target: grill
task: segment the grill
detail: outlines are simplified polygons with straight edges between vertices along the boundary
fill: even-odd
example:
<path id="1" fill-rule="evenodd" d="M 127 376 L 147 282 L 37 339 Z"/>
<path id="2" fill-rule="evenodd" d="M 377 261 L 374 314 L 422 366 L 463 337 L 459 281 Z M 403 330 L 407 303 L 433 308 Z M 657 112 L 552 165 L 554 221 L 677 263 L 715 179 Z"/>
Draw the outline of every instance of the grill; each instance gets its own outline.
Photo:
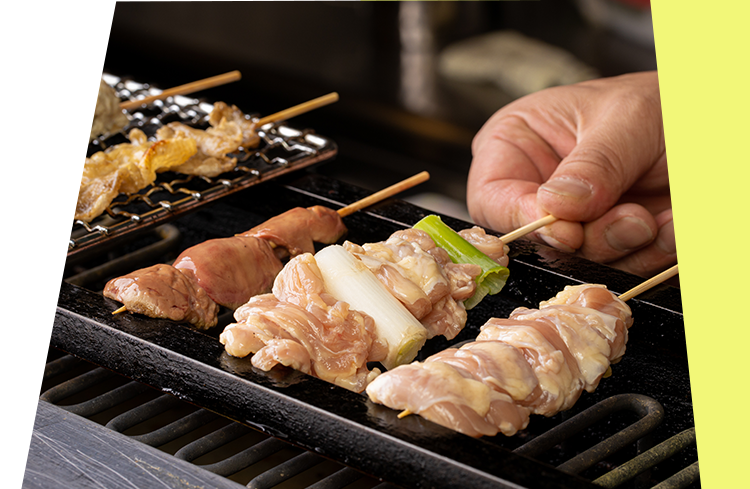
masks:
<path id="1" fill-rule="evenodd" d="M 160 174 L 154 183 L 134 195 L 117 197 L 107 208 L 105 213 L 90 222 L 75 220 L 67 253 L 69 262 L 84 260 L 92 252 L 121 243 L 127 237 L 151 226 L 162 224 L 222 197 L 284 174 L 333 157 L 338 150 L 332 141 L 309 130 L 299 130 L 283 123 L 275 124 L 271 123 L 257 129 L 262 143 L 256 148 L 240 148 L 237 154 L 229 155 L 237 158 L 238 163 L 234 170 L 213 178 L 180 175 L 170 172 Z M 126 136 L 133 127 L 140 129 L 152 139 L 160 127 L 171 122 L 180 122 L 202 129 L 209 127 L 208 116 L 213 108 L 211 103 L 183 96 L 175 96 L 140 107 L 128 114 L 129 124 L 117 133 L 100 135 L 89 145 L 88 155 L 128 141 Z M 120 100 L 136 100 L 153 95 L 158 95 L 161 91 L 150 85 L 104 73 L 104 79 L 113 87 Z M 257 119 L 251 113 L 247 117 Z"/>
<path id="2" fill-rule="evenodd" d="M 235 359 L 225 354 L 217 336 L 232 316 L 223 313 L 219 326 L 204 333 L 179 324 L 129 314 L 111 315 L 119 305 L 97 292 L 109 277 L 153 262 L 152 251 L 166 261 L 186 247 L 206 239 L 239 233 L 291 207 L 321 204 L 337 208 L 366 196 L 369 191 L 309 172 L 305 175 L 288 175 L 226 197 L 156 230 L 145 249 L 141 238 L 109 255 L 107 262 L 82 272 L 72 266 L 63 282 L 51 340 L 51 350 L 26 480 L 33 480 L 35 461 L 51 455 L 44 428 L 45 416 L 80 423 L 92 421 L 110 437 L 123 432 L 132 454 L 159 446 L 160 465 L 224 488 L 239 484 L 251 487 L 376 487 L 382 483 L 408 487 L 594 487 L 696 487 L 698 477 L 688 370 L 679 289 L 660 285 L 630 302 L 636 320 L 625 357 L 593 394 L 585 394 L 571 411 L 549 418 L 534 417 L 528 429 L 515 436 L 476 440 L 453 432 L 413 415 L 399 420 L 395 411 L 370 403 L 364 395 L 352 393 L 290 369 L 256 370 L 247 359 Z M 511 279 L 503 291 L 472 310 L 465 330 L 451 342 L 441 339 L 430 340 L 420 354 L 421 358 L 477 335 L 479 326 L 492 316 L 507 316 L 516 306 L 537 304 L 569 284 L 584 282 L 606 283 L 611 290 L 624 293 L 642 279 L 529 242 L 517 241 L 511 245 Z M 390 200 L 345 218 L 350 240 L 361 243 L 380 240 L 431 212 L 405 202 Z M 54 384 L 55 377 L 64 377 L 74 358 L 84 359 L 87 372 Z M 217 461 L 212 451 L 242 439 L 244 444 Z M 148 420 L 165 416 L 168 410 L 174 418 L 144 432 Z M 104 391 L 76 401 L 93 384 Z M 458 229 L 469 225 L 443 215 L 448 224 Z M 211 432 L 211 423 L 222 423 Z"/>

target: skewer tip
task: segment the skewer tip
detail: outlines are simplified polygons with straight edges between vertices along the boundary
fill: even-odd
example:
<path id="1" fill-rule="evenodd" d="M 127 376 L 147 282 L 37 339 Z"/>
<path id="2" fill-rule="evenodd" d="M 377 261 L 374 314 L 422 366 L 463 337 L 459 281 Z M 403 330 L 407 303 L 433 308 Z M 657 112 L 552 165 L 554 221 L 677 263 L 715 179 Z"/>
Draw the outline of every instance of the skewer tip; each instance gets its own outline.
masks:
<path id="1" fill-rule="evenodd" d="M 626 301 L 658 285 L 675 276 L 679 273 L 678 265 L 674 265 L 674 266 L 649 279 L 637 286 L 619 296 L 619 300 Z"/>
<path id="2" fill-rule="evenodd" d="M 112 315 L 116 315 L 121 313 L 127 311 L 127 306 L 123 305 L 123 306 L 112 312 Z"/>
<path id="3" fill-rule="evenodd" d="M 397 417 L 400 419 L 409 415 L 413 413 L 408 409 L 405 410 L 399 413 Z"/>
<path id="4" fill-rule="evenodd" d="M 391 186 L 381 190 L 373 194 L 347 206 L 337 210 L 338 216 L 345 217 L 355 212 L 379 202 L 426 181 L 431 177 L 428 171 L 423 171 Z"/>

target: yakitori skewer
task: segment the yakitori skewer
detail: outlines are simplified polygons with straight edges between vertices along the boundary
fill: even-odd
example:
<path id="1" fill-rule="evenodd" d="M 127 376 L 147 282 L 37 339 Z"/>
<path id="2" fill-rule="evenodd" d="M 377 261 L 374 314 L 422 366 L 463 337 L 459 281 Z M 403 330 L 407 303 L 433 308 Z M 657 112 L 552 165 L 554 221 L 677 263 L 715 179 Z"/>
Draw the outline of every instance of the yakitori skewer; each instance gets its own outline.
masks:
<path id="1" fill-rule="evenodd" d="M 674 266 L 663 272 L 647 280 L 619 296 L 617 297 L 623 302 L 633 298 L 638 295 L 662 283 L 678 274 L 678 265 L 674 265 Z M 396 416 L 400 419 L 414 413 L 409 409 L 405 409 Z M 611 368 L 608 368 L 602 377 L 605 378 L 611 376 Z"/>
<path id="2" fill-rule="evenodd" d="M 135 100 L 120 103 L 120 108 L 124 110 L 129 110 L 157 100 L 161 100 L 171 96 L 184 95 L 233 82 L 241 79 L 241 73 L 237 70 L 223 74 L 192 82 L 165 90 L 158 94 Z"/>
<path id="3" fill-rule="evenodd" d="M 241 79 L 239 70 L 168 89 L 158 94 L 136 100 L 122 102 L 112 86 L 107 83 L 101 75 L 81 76 L 72 76 L 60 78 L 21 78 L 21 165 L 29 165 L 51 157 L 60 158 L 64 155 L 79 153 L 95 138 L 103 134 L 114 134 L 128 125 L 128 117 L 123 112 L 170 96 L 188 94 Z"/>
<path id="4" fill-rule="evenodd" d="M 198 177 L 214 177 L 235 167 L 237 159 L 228 156 L 241 147 L 255 147 L 260 141 L 256 128 L 271 122 L 279 122 L 337 101 L 339 95 L 335 92 L 261 118 L 250 120 L 236 107 L 218 101 L 208 118 L 212 128 L 206 131 L 198 130 L 176 122 L 167 124 L 156 131 L 156 142 L 152 141 L 138 128 L 132 128 L 128 136 L 131 142 L 118 144 L 107 151 L 99 151 L 86 160 L 76 208 L 75 219 L 88 222 L 99 216 L 121 192 L 131 194 L 153 183 L 158 173 L 169 170 Z M 239 72 L 234 72 L 168 90 L 156 96 L 125 103 L 130 107 L 142 105 L 156 98 L 163 98 L 178 91 L 183 93 L 227 82 L 239 76 Z M 237 129 L 231 124 L 238 124 L 243 136 L 238 140 L 230 128 Z M 221 121 L 231 121 L 226 126 Z"/>
<path id="5" fill-rule="evenodd" d="M 211 253 L 217 253 L 218 243 L 231 243 L 232 239 L 243 238 L 255 238 L 253 242 L 262 241 L 270 251 L 279 247 L 293 255 L 300 253 L 311 247 L 312 243 L 298 244 L 307 239 L 323 242 L 332 242 L 339 238 L 346 230 L 342 222 L 341 218 L 365 207 L 372 205 L 429 179 L 429 172 L 422 172 L 354 203 L 335 211 L 317 206 L 315 211 L 311 213 L 311 209 L 296 208 L 274 217 L 244 233 L 233 237 L 214 240 L 199 244 L 185 251 L 175 261 L 175 266 L 180 267 L 180 258 L 186 255 L 198 253 L 200 247 L 205 247 Z M 257 273 L 267 265 L 269 270 L 260 274 L 259 279 L 271 281 L 281 267 L 279 260 L 270 253 L 264 252 L 262 247 L 250 248 L 241 255 L 248 264 L 236 263 L 235 270 L 240 269 L 244 266 L 249 266 Z M 156 265 L 162 269 L 158 271 L 153 267 L 132 273 L 136 274 L 149 273 L 148 270 L 161 273 L 169 273 L 184 281 L 182 276 L 173 274 L 171 267 Z M 315 227 L 314 221 L 325 222 L 328 230 L 317 235 L 310 227 Z M 213 319 L 216 305 L 212 299 L 207 301 Z M 196 320 L 193 324 L 200 323 L 202 327 L 213 324 L 213 321 L 200 321 Z M 126 305 L 111 313 L 116 314 L 129 310 Z M 209 260 L 208 269 L 217 264 L 216 260 Z M 119 292 L 112 292 L 109 296 L 116 299 Z M 265 289 L 256 285 L 248 284 L 253 288 Z M 311 235 L 307 238 L 299 239 L 307 233 Z M 297 229 L 301 223 L 305 229 Z M 225 301 L 215 300 L 219 305 Z M 200 292 L 202 298 L 206 292 Z M 299 218 L 303 219 L 298 223 Z"/>

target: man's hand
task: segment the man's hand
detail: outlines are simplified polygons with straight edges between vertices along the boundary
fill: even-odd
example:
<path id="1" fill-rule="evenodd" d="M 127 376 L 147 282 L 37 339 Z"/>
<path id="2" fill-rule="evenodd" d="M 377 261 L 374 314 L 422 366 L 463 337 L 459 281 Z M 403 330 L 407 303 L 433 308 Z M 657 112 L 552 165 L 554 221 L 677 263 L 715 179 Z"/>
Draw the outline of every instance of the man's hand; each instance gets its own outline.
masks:
<path id="1" fill-rule="evenodd" d="M 540 91 L 511 103 L 493 115 L 475 137 L 473 144 L 473 159 L 468 181 L 468 207 L 473 219 L 478 223 L 501 232 L 508 232 L 550 213 L 561 219 L 531 235 L 559 249 L 647 277 L 675 263 L 676 255 L 660 99 L 656 71 L 597 80 Z"/>

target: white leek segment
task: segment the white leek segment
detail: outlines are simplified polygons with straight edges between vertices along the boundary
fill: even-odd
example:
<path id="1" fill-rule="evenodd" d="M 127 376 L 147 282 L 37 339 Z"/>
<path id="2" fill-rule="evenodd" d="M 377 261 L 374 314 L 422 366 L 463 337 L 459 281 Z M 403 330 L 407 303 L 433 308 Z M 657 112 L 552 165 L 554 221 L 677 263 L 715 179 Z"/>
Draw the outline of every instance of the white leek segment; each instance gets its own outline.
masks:
<path id="1" fill-rule="evenodd" d="M 365 313 L 373 318 L 378 338 L 388 344 L 388 356 L 381 362 L 387 370 L 411 362 L 425 342 L 427 335 L 426 329 L 419 322 L 388 290 L 366 266 L 340 245 L 331 245 L 318 252 L 315 257 L 324 280 L 327 292 L 337 299 L 348 303 L 352 309 Z"/>

